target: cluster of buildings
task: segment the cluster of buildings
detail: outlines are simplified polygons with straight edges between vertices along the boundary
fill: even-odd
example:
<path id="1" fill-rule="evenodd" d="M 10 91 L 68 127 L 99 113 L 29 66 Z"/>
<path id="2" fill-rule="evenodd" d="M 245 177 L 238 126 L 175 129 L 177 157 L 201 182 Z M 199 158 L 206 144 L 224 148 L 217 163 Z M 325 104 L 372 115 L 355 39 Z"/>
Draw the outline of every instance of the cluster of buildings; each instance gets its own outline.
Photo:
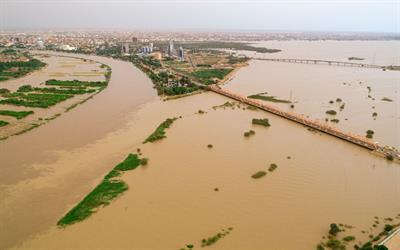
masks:
<path id="1" fill-rule="evenodd" d="M 169 42 L 167 49 L 167 53 L 168 57 L 173 58 L 177 58 L 181 60 L 182 61 L 184 61 L 184 55 L 185 57 L 184 48 L 183 50 L 182 46 L 177 49 L 174 48 L 174 44 L 172 38 Z"/>
<path id="2" fill-rule="evenodd" d="M 154 49 L 153 43 L 149 43 L 149 44 L 150 45 L 141 47 L 140 52 L 144 54 L 149 54 L 153 53 L 153 49 Z"/>
<path id="3" fill-rule="evenodd" d="M 8 31 L 0 32 L 0 47 L 15 47 L 33 49 L 45 49 L 67 51 L 76 51 L 80 53 L 95 53 L 102 50 L 106 50 L 120 47 L 120 51 L 114 51 L 113 53 L 124 55 L 129 55 L 136 54 L 142 56 L 151 56 L 159 60 L 163 57 L 167 57 L 179 60 L 184 61 L 185 57 L 185 50 L 181 47 L 176 47 L 173 40 L 170 39 L 172 33 L 150 33 L 110 32 L 67 32 L 45 31 L 15 32 Z M 192 34 L 175 34 L 179 40 L 184 41 L 192 40 L 196 37 Z M 152 41 L 155 41 L 156 44 L 166 44 L 166 46 L 162 45 L 154 45 Z"/>

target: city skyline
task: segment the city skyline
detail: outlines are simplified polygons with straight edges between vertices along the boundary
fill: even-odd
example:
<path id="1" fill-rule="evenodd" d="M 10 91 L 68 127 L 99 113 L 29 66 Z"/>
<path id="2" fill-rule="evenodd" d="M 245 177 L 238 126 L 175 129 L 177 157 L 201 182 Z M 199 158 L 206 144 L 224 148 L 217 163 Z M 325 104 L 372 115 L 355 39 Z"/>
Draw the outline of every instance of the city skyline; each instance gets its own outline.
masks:
<path id="1" fill-rule="evenodd" d="M 160 1 L 123 0 L 115 1 L 88 0 L 82 1 L 65 1 L 61 0 L 51 1 L 40 0 L 36 1 L 19 0 L 15 1 L 0 0 L 0 29 L 4 30 L 15 29 L 111 29 L 126 30 L 138 30 L 229 31 L 293 31 L 358 32 L 400 33 L 400 5 L 400 1 L 342 1 L 338 0 L 310 1 L 301 0 L 297 1 L 257 1 L 225 0 L 211 1 Z"/>

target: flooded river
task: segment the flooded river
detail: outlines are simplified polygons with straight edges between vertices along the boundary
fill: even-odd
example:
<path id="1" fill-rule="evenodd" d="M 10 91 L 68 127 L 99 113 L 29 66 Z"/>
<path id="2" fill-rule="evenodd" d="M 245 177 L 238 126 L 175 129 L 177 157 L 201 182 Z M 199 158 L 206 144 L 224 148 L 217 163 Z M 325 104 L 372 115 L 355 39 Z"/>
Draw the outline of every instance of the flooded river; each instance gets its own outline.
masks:
<path id="1" fill-rule="evenodd" d="M 302 126 L 261 111 L 225 108 L 212 108 L 229 100 L 211 92 L 165 102 L 156 97 L 149 80 L 140 72 L 127 63 L 105 58 L 95 58 L 113 67 L 113 73 L 109 87 L 93 99 L 50 123 L 26 134 L 1 143 L 0 155 L 2 172 L 0 248 L 31 249 L 181 249 L 187 244 L 194 244 L 197 250 L 202 239 L 213 236 L 224 228 L 233 227 L 232 232 L 209 249 L 313 249 L 327 232 L 330 223 L 344 223 L 355 226 L 351 233 L 359 241 L 366 241 L 369 236 L 360 230 L 375 233 L 380 230 L 371 228 L 375 216 L 395 218 L 400 212 L 400 167 L 376 156 L 366 150 L 324 134 L 311 132 Z M 399 145 L 399 139 L 388 135 L 399 130 L 392 122 L 399 118 L 398 111 L 399 100 L 392 90 L 398 88 L 395 72 L 366 71 L 350 68 L 329 67 L 260 62 L 256 61 L 241 70 L 225 87 L 242 94 L 252 94 L 266 91 L 281 98 L 289 98 L 290 89 L 296 102 L 294 111 L 322 120 L 330 99 L 341 97 L 346 104 L 338 125 L 351 131 L 362 133 L 375 122 L 381 122 L 383 127 L 375 124 L 376 137 L 388 144 Z M 61 229 L 56 228 L 55 223 L 97 184 L 103 176 L 129 153 L 135 152 L 138 147 L 149 160 L 149 165 L 127 173 L 123 177 L 130 188 L 124 195 L 83 222 Z M 372 93 L 393 98 L 393 109 L 375 100 L 380 116 L 370 122 L 370 112 L 364 112 L 364 104 L 358 104 L 357 100 L 364 101 L 365 89 L 369 83 L 372 88 Z M 143 145 L 142 141 L 166 118 L 182 116 L 167 131 L 167 138 L 157 143 Z M 267 170 L 271 163 L 276 163 L 279 168 L 260 179 L 252 179 L 251 175 L 260 170 Z M 268 118 L 271 124 L 268 128 L 251 125 L 251 118 Z M 254 137 L 246 138 L 242 134 L 250 129 L 255 131 Z M 196 114 L 200 108 L 206 114 Z M 328 73 L 330 80 L 322 81 Z M 288 104 L 278 104 L 287 109 Z M 377 79 L 385 86 L 378 86 Z M 359 78 L 365 85 L 359 86 Z M 343 85 L 343 81 L 352 85 Z"/>

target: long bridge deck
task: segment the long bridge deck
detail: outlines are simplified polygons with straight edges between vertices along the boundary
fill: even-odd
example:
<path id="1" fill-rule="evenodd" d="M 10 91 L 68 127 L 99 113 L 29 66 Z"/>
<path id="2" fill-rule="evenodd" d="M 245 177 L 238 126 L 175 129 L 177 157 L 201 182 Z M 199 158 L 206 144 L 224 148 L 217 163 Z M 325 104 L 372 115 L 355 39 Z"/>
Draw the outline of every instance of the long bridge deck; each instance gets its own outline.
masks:
<path id="1" fill-rule="evenodd" d="M 268 61 L 279 62 L 295 63 L 310 64 L 320 64 L 332 66 L 354 67 L 366 68 L 370 68 L 385 69 L 385 67 L 384 66 L 369 64 L 351 62 L 347 62 L 330 60 L 310 59 L 303 59 L 287 58 L 289 59 L 281 58 L 253 58 L 251 59 L 258 60 Z"/>
<path id="2" fill-rule="evenodd" d="M 237 94 L 235 94 L 221 88 L 217 85 L 213 84 L 208 86 L 210 90 L 217 93 L 233 99 L 261 109 L 279 116 L 306 126 L 347 141 L 357 145 L 382 154 L 385 156 L 390 155 L 396 160 L 400 160 L 400 155 L 397 151 L 383 147 L 372 141 L 364 137 L 350 133 L 343 132 L 336 128 L 328 125 L 328 124 L 307 118 L 302 115 L 297 114 L 293 112 L 284 111 L 274 106 L 261 103 L 258 101 L 247 98 Z"/>

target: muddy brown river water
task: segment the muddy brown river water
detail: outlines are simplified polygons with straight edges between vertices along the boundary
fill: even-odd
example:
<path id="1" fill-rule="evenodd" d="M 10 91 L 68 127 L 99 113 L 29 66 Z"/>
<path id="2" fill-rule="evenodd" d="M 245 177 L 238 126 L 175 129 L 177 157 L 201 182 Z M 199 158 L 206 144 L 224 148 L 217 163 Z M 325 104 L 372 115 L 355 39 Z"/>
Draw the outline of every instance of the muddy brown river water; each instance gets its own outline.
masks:
<path id="1" fill-rule="evenodd" d="M 393 218 L 400 213 L 400 169 L 398 165 L 377 157 L 366 150 L 324 134 L 311 132 L 302 126 L 261 111 L 245 110 L 239 108 L 211 109 L 229 100 L 213 93 L 205 93 L 171 101 L 163 102 L 157 97 L 149 79 L 129 63 L 94 57 L 112 67 L 113 72 L 109 87 L 93 99 L 53 121 L 28 133 L 0 143 L 1 174 L 0 249 L 179 249 L 190 243 L 199 248 L 201 239 L 212 236 L 224 228 L 233 227 L 233 232 L 209 249 L 313 249 L 327 231 L 330 223 L 346 223 L 355 227 L 352 233 L 358 240 L 365 241 L 367 237 L 360 230 L 369 230 L 375 216 Z M 399 139 L 389 135 L 398 133 L 399 97 L 392 92 L 399 90 L 398 74 L 343 68 L 269 63 L 253 61 L 247 68 L 242 68 L 225 87 L 242 94 L 250 94 L 267 91 L 279 97 L 286 97 L 290 88 L 296 101 L 296 110 L 319 119 L 324 118 L 325 102 L 334 97 L 343 97 L 347 106 L 340 115 L 350 119 L 337 125 L 355 132 L 362 132 L 374 121 L 383 125 L 374 125 L 380 140 L 393 145 L 399 144 Z M 61 229 L 55 226 L 57 220 L 86 195 L 112 167 L 138 148 L 150 159 L 148 166 L 126 173 L 123 177 L 130 187 L 124 195 L 83 222 Z M 385 121 L 369 119 L 370 115 L 357 100 L 364 101 L 364 86 L 359 86 L 358 79 L 373 85 L 376 95 L 390 95 L 394 100 L 391 108 L 385 103 L 376 104 Z M 167 131 L 167 138 L 154 144 L 141 143 L 165 118 L 182 116 Z M 250 176 L 260 170 L 267 170 L 270 163 L 277 163 L 278 169 L 255 181 Z M 251 118 L 268 118 L 271 124 L 269 128 L 252 125 Z M 256 132 L 252 138 L 245 138 L 242 134 L 251 128 Z M 327 81 L 321 81 L 324 75 L 333 76 Z M 200 108 L 208 113 L 195 114 Z M 342 85 L 342 81 L 351 82 L 351 86 Z M 324 43 L 319 41 L 315 47 L 323 47 Z M 207 148 L 208 143 L 215 146 L 211 149 Z M 282 74 L 287 70 L 293 73 Z"/>

